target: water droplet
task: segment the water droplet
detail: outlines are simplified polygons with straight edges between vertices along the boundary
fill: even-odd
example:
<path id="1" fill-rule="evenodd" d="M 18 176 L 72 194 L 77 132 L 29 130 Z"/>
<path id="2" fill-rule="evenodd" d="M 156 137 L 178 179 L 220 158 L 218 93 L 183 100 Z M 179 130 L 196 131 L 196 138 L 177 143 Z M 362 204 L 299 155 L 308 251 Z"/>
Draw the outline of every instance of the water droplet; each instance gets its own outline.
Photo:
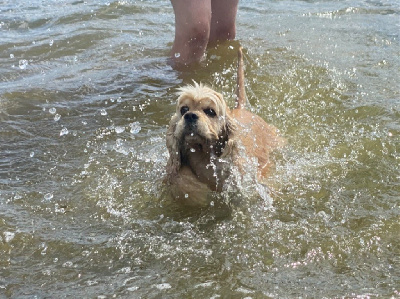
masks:
<path id="1" fill-rule="evenodd" d="M 55 114 L 56 112 L 56 108 L 52 107 L 54 108 L 50 108 L 49 111 L 50 114 Z"/>
<path id="2" fill-rule="evenodd" d="M 54 42 L 54 40 L 50 40 L 49 45 L 49 46 L 53 46 Z"/>
<path id="3" fill-rule="evenodd" d="M 122 140 L 118 138 L 116 141 L 116 146 L 117 148 L 123 146 L 123 141 Z"/>
<path id="4" fill-rule="evenodd" d="M 68 134 L 69 132 L 67 128 L 66 127 L 62 128 L 62 130 L 60 132 L 60 136 L 63 136 Z"/>
<path id="5" fill-rule="evenodd" d="M 28 65 L 28 61 L 24 59 L 23 60 L 19 60 L 19 68 L 22 69 L 26 69 L 27 65 Z"/>
<path id="6" fill-rule="evenodd" d="M 188 198 L 189 196 L 189 194 L 185 194 L 185 198 Z"/>
<path id="7" fill-rule="evenodd" d="M 130 127 L 130 133 L 132 134 L 136 134 L 140 132 L 141 128 L 140 123 L 138 122 L 134 122 L 129 125 Z"/>
<path id="8" fill-rule="evenodd" d="M 34 157 L 35 153 L 32 151 L 31 153 L 30 151 L 30 156 L 31 158 Z"/>
<path id="9" fill-rule="evenodd" d="M 116 126 L 118 127 L 115 127 L 115 131 L 118 135 L 119 134 L 125 131 L 125 127 L 120 126 Z"/>
<path id="10" fill-rule="evenodd" d="M 15 57 L 14 54 L 10 54 L 10 58 L 13 59 Z"/>
<path id="11" fill-rule="evenodd" d="M 155 285 L 157 289 L 162 290 L 169 289 L 173 287 L 168 283 L 161 283 L 163 284 L 159 284 Z"/>
<path id="12" fill-rule="evenodd" d="M 180 53 L 178 52 L 177 52 L 174 54 L 175 58 L 179 58 L 180 57 Z"/>
<path id="13" fill-rule="evenodd" d="M 44 255 L 42 256 L 46 255 L 46 252 L 48 247 L 43 243 L 41 244 L 43 245 L 41 245 L 43 249 L 42 248 L 41 255 Z"/>
<path id="14" fill-rule="evenodd" d="M 193 153 L 197 151 L 193 148 L 192 148 L 189 150 Z"/>
<path id="15" fill-rule="evenodd" d="M 105 116 L 106 114 L 107 116 L 107 111 L 105 109 L 101 109 L 100 111 L 101 115 Z"/>
<path id="16" fill-rule="evenodd" d="M 60 114 L 56 114 L 54 117 L 54 121 L 59 121 L 61 117 L 61 115 Z"/>
<path id="17" fill-rule="evenodd" d="M 68 261 L 64 263 L 63 262 L 62 267 L 71 268 L 73 267 L 73 262 L 69 261 Z"/>
<path id="18" fill-rule="evenodd" d="M 7 243 L 13 240 L 15 236 L 15 233 L 11 232 L 7 232 L 7 231 L 3 233 L 4 235 L 4 241 Z"/>
<path id="19" fill-rule="evenodd" d="M 44 195 L 44 199 L 47 200 L 51 200 L 53 198 L 53 194 L 51 193 L 47 193 Z"/>

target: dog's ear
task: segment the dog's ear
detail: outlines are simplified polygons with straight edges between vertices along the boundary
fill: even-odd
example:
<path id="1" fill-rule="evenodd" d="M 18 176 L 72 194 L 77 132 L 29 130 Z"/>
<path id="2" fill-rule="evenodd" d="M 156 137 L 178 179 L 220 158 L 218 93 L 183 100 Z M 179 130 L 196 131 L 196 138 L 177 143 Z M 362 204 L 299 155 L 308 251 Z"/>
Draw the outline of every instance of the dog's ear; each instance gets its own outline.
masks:
<path id="1" fill-rule="evenodd" d="M 231 155 L 236 143 L 235 140 L 236 140 L 236 136 L 235 136 L 237 128 L 237 125 L 234 118 L 231 115 L 229 110 L 227 110 L 226 113 L 225 119 L 225 123 L 220 141 L 219 143 L 221 147 L 219 150 L 221 154 L 221 158 L 226 156 Z"/>
<path id="2" fill-rule="evenodd" d="M 237 129 L 237 125 L 235 120 L 231 115 L 230 111 L 228 110 L 226 113 L 226 117 L 225 127 L 228 137 L 233 138 L 234 135 Z"/>
<path id="3" fill-rule="evenodd" d="M 216 151 L 217 155 L 223 157 L 229 155 L 231 153 L 235 143 L 235 133 L 237 129 L 236 121 L 231 114 L 231 112 L 225 101 L 220 93 L 213 91 L 218 100 L 218 104 L 220 108 L 220 113 L 223 118 L 223 123 L 221 131 L 219 141 L 217 142 L 217 146 Z"/>
<path id="4" fill-rule="evenodd" d="M 166 169 L 168 177 L 172 178 L 173 176 L 177 175 L 181 166 L 181 158 L 179 141 L 175 136 L 175 131 L 177 123 L 174 116 L 171 120 L 169 127 L 167 131 L 166 141 L 166 145 L 169 152 L 169 160 L 168 160 Z"/>

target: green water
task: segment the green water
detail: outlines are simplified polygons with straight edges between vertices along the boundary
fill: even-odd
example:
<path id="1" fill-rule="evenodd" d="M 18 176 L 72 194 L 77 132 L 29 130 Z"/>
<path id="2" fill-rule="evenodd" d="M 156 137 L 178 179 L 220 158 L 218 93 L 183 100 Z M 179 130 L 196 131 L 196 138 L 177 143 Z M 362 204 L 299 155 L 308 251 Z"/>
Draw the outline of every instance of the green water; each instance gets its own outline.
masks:
<path id="1" fill-rule="evenodd" d="M 236 41 L 210 48 L 202 65 L 181 71 L 172 70 L 166 62 L 174 34 L 173 11 L 169 1 L 49 1 L 0 2 L 0 297 L 11 298 L 321 298 L 400 298 L 400 187 L 399 154 L 400 110 L 399 81 L 400 65 L 399 25 L 400 5 L 395 1 L 240 1 Z M 166 126 L 175 109 L 175 89 L 194 80 L 209 84 L 223 94 L 229 105 L 233 106 L 236 74 L 236 49 L 239 44 L 244 47 L 248 96 L 253 111 L 278 128 L 288 145 L 274 155 L 276 169 L 271 177 L 268 190 L 251 182 L 245 182 L 240 193 L 215 196 L 212 204 L 202 209 L 182 207 L 167 197 L 162 182 L 168 154 L 165 145 Z"/>

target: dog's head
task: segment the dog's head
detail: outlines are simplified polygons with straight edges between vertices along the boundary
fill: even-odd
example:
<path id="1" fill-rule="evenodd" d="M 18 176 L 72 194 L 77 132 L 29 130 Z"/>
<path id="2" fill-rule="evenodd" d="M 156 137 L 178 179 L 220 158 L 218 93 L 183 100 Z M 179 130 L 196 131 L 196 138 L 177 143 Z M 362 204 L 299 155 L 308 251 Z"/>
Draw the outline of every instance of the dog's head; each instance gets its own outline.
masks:
<path id="1" fill-rule="evenodd" d="M 178 171 L 180 166 L 182 157 L 189 150 L 194 150 L 206 153 L 213 153 L 218 156 L 226 155 L 229 151 L 229 142 L 232 137 L 235 130 L 235 124 L 228 107 L 221 94 L 201 84 L 195 82 L 194 85 L 190 85 L 180 88 L 178 92 L 178 99 L 176 108 L 176 112 L 171 119 L 169 128 L 167 134 L 167 145 L 170 155 L 169 167 L 178 168 L 171 171 Z"/>

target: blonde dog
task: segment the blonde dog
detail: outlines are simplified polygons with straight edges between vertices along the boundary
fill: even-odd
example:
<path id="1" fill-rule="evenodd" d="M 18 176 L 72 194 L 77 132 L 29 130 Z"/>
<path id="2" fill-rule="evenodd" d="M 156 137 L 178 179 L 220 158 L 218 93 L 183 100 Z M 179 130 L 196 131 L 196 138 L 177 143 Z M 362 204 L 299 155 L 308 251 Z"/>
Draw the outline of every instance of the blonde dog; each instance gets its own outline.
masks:
<path id="1" fill-rule="evenodd" d="M 199 204 L 207 202 L 207 194 L 211 191 L 220 192 L 224 190 L 224 184 L 235 168 L 243 174 L 246 168 L 244 164 L 251 160 L 256 161 L 257 171 L 257 179 L 262 182 L 268 174 L 271 163 L 269 156 L 271 152 L 283 143 L 283 139 L 277 136 L 275 127 L 269 125 L 260 117 L 245 109 L 246 97 L 244 83 L 243 59 L 242 50 L 239 48 L 238 55 L 237 94 L 236 109 L 230 110 L 221 94 L 201 84 L 188 85 L 179 89 L 176 112 L 172 117 L 167 133 L 166 142 L 169 153 L 169 158 L 166 171 L 166 183 L 170 185 L 174 197 L 190 204 Z"/>

